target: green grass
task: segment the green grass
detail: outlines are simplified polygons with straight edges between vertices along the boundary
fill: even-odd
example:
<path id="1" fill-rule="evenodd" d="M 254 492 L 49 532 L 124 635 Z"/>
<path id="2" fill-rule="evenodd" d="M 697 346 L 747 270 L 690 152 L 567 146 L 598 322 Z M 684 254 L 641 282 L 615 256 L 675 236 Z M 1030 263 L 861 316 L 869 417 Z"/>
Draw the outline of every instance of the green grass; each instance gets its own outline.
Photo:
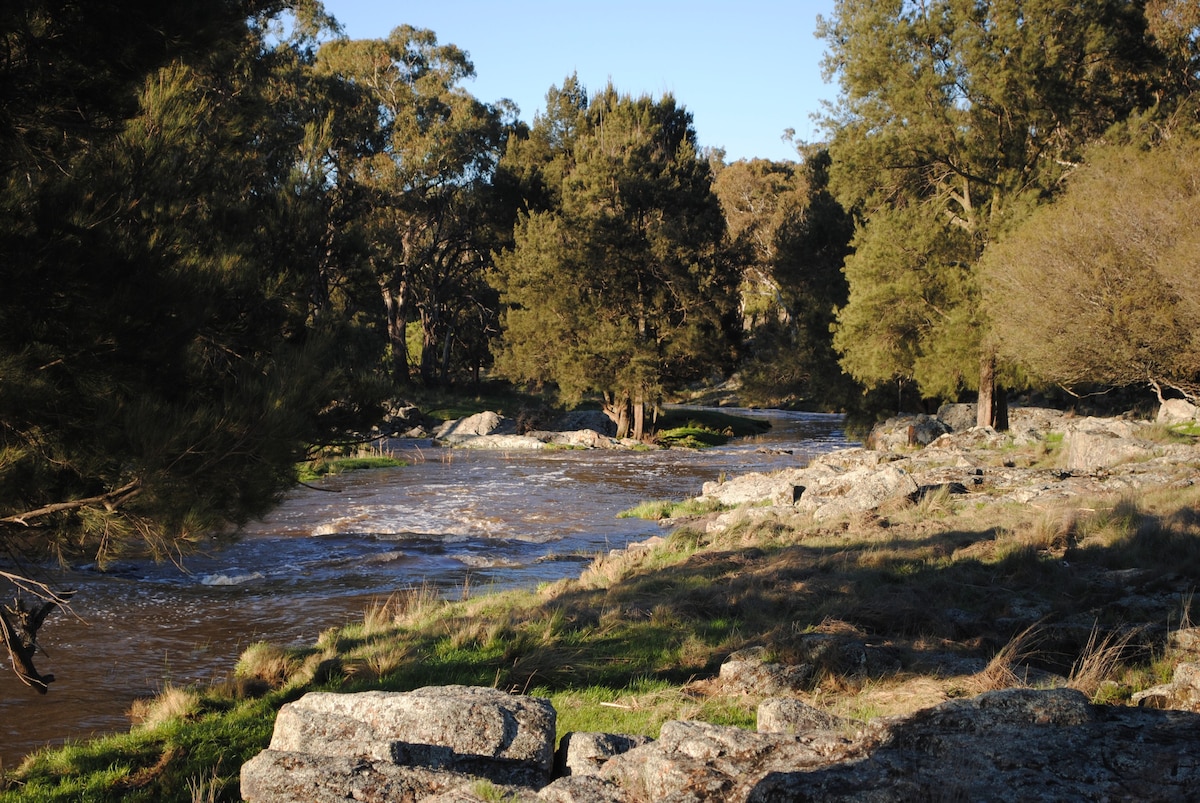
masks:
<path id="1" fill-rule="evenodd" d="M 765 420 L 734 415 L 715 409 L 675 409 L 669 408 L 657 419 L 656 426 L 661 432 L 677 429 L 696 428 L 709 432 L 725 433 L 727 437 L 749 437 L 762 434 L 770 430 L 770 424 Z"/>
<path id="2" fill-rule="evenodd" d="M 384 456 L 369 456 L 363 457 L 322 458 L 298 465 L 298 479 L 302 482 L 311 482 L 326 476 L 340 474 L 351 471 L 387 468 L 403 467 L 407 465 L 404 461 Z"/>
<path id="3" fill-rule="evenodd" d="M 700 502 L 694 499 L 680 501 L 658 500 L 644 502 L 632 508 L 619 512 L 617 518 L 636 518 L 654 521 L 676 518 L 683 518 L 704 515 L 726 509 L 724 505 L 714 500 L 704 502 Z"/>

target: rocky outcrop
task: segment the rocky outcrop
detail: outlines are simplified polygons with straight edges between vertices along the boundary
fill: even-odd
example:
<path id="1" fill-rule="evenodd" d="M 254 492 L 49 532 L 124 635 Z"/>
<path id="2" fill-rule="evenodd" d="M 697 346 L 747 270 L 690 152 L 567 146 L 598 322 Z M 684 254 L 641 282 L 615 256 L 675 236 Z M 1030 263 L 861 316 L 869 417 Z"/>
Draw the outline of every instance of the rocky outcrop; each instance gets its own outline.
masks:
<path id="1" fill-rule="evenodd" d="M 489 410 L 460 419 L 446 421 L 434 431 L 433 436 L 436 441 L 448 444 L 458 444 L 481 436 L 500 435 L 515 435 L 517 431 L 517 422 Z"/>
<path id="2" fill-rule="evenodd" d="M 1054 410 L 1015 408 L 1010 411 L 1011 430 L 1004 434 L 984 426 L 941 434 L 921 448 L 897 445 L 901 442 L 878 438 L 881 448 L 848 448 L 814 458 L 807 466 L 765 474 L 751 473 L 704 485 L 699 500 L 731 506 L 762 505 L 789 507 L 809 512 L 818 520 L 872 511 L 896 500 L 916 500 L 937 492 L 973 505 L 1002 502 L 1041 503 L 1078 496 L 1128 492 L 1145 487 L 1195 483 L 1200 460 L 1200 446 L 1183 443 L 1166 443 L 1153 439 L 1152 423 L 1127 419 L 1075 418 Z M 711 532 L 726 529 L 747 515 L 744 510 L 735 510 L 710 519 L 706 526 Z M 1044 453 L 1043 460 L 1019 463 L 1004 452 L 1019 449 Z M 907 427 L 891 427 L 890 432 L 908 432 Z M 949 420 L 966 420 L 955 412 Z"/>
<path id="3" fill-rule="evenodd" d="M 242 767 L 242 796 L 252 803 L 276 801 L 560 801 L 564 803 L 662 803 L 666 801 L 870 801 L 957 800 L 1025 801 L 1102 800 L 1186 800 L 1200 783 L 1200 714 L 1144 708 L 1095 706 L 1077 691 L 1016 689 L 952 700 L 907 716 L 882 718 L 857 727 L 789 698 L 768 700 L 759 708 L 759 731 L 688 721 L 666 722 L 656 740 L 608 734 L 569 734 L 562 739 L 556 773 L 551 774 L 549 744 L 554 732 L 554 711 L 544 699 L 508 695 L 488 688 L 446 687 L 401 694 L 309 695 L 281 710 L 271 747 Z"/>
<path id="4" fill-rule="evenodd" d="M 875 426 L 867 438 L 867 446 L 878 451 L 899 451 L 927 445 L 937 438 L 952 431 L 951 427 L 938 418 L 922 414 L 893 417 Z"/>

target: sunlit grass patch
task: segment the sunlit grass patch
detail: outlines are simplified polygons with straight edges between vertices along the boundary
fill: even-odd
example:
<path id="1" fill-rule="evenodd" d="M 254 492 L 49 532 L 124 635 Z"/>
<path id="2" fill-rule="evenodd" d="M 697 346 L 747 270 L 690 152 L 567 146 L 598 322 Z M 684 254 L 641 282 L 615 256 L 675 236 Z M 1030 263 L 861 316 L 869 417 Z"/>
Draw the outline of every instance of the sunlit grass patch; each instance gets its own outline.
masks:
<path id="1" fill-rule="evenodd" d="M 407 465 L 404 461 L 386 456 L 366 456 L 361 457 L 323 458 L 300 464 L 297 469 L 298 479 L 302 482 L 311 482 L 326 476 L 337 475 L 347 472 L 374 469 L 403 467 Z"/>
<path id="2" fill-rule="evenodd" d="M 636 518 L 654 521 L 676 518 L 699 516 L 724 510 L 726 506 L 715 500 L 700 501 L 695 499 L 688 499 L 683 501 L 655 500 L 643 502 L 631 508 L 618 513 L 618 518 Z"/>

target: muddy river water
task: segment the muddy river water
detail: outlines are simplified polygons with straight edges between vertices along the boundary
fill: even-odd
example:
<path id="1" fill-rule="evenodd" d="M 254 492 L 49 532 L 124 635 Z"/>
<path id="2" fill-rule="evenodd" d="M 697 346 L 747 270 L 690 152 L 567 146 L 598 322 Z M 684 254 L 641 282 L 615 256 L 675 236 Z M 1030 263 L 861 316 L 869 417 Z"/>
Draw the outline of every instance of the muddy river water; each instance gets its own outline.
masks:
<path id="1" fill-rule="evenodd" d="M 762 410 L 733 412 L 771 420 L 770 433 L 711 450 L 502 452 L 434 449 L 426 442 L 394 442 L 406 467 L 356 472 L 325 480 L 320 490 L 298 487 L 264 520 L 250 524 L 232 544 L 187 557 L 182 565 L 123 562 L 102 573 L 85 565 L 48 576 L 59 588 L 75 588 L 74 617 L 56 611 L 43 627 L 38 669 L 57 675 L 45 697 L 22 685 L 5 666 L 0 675 L 0 766 L 11 767 L 36 747 L 128 729 L 130 704 L 169 685 L 215 682 L 229 677 L 241 651 L 256 640 L 309 645 L 327 628 L 361 619 L 364 609 L 397 589 L 429 584 L 449 596 L 536 584 L 578 574 L 592 555 L 661 533 L 658 524 L 615 515 L 647 499 L 681 499 L 700 494 L 703 483 L 724 475 L 801 465 L 817 454 L 847 445 L 839 416 Z"/>

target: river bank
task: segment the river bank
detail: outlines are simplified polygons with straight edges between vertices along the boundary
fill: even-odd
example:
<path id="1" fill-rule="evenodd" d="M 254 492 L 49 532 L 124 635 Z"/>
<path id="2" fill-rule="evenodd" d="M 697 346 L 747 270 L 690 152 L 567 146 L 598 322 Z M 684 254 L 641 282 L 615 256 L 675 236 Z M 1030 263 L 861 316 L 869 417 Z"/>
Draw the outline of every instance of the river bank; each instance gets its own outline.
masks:
<path id="1" fill-rule="evenodd" d="M 1170 639 L 1192 620 L 1192 580 L 1200 570 L 1200 496 L 1195 436 L 1141 428 L 1125 437 L 1097 435 L 1108 423 L 1066 431 L 1047 428 L 1035 437 L 964 433 L 920 450 L 836 453 L 814 462 L 847 474 L 870 463 L 908 475 L 943 472 L 941 482 L 921 482 L 922 493 L 896 493 L 870 508 L 820 517 L 799 503 L 817 485 L 811 478 L 759 472 L 760 498 L 720 501 L 721 488 L 747 490 L 752 480 L 729 477 L 703 492 L 717 507 L 701 515 L 669 520 L 660 538 L 598 556 L 578 578 L 555 581 L 538 588 L 452 601 L 414 588 L 369 611 L 358 625 L 326 632 L 316 644 L 301 649 L 262 645 L 245 653 L 235 680 L 222 689 L 172 694 L 147 709 L 147 725 L 119 739 L 35 758 L 12 777 L 11 800 L 85 783 L 95 800 L 116 790 L 146 799 L 185 799 L 189 781 L 236 800 L 239 766 L 267 744 L 275 709 L 311 690 L 409 689 L 454 683 L 544 695 L 558 712 L 558 730 L 657 735 L 664 722 L 683 719 L 753 728 L 760 700 L 779 691 L 763 686 L 764 671 L 734 672 L 728 664 L 792 666 L 789 695 L 854 727 L 962 697 L 1013 686 L 1071 686 L 1099 702 L 1124 705 L 1168 679 L 1188 654 Z M 1070 468 L 1074 440 L 1120 440 L 1139 449 L 1095 469 Z M 116 768 L 103 778 L 88 767 Z"/>
<path id="2" fill-rule="evenodd" d="M 241 652 L 263 638 L 284 645 L 309 646 L 324 630 L 362 620 L 362 611 L 399 589 L 425 586 L 448 598 L 514 588 L 528 588 L 577 574 L 594 554 L 641 541 L 661 531 L 654 522 L 617 518 L 618 513 L 646 499 L 699 493 L 703 483 L 744 470 L 772 471 L 845 445 L 840 416 L 824 414 L 736 410 L 738 417 L 770 422 L 770 431 L 711 449 L 592 449 L 492 450 L 435 448 L 427 439 L 395 439 L 382 451 L 409 465 L 353 471 L 310 479 L 311 487 L 297 486 L 265 519 L 248 523 L 238 538 L 202 543 L 179 564 L 124 557 L 101 570 L 91 564 L 45 567 L 43 578 L 59 588 L 75 588 L 74 616 L 55 612 L 40 633 L 39 667 L 58 676 L 48 696 L 33 694 L 9 672 L 0 673 L 0 767 L 13 768 L 33 749 L 129 730 L 131 706 L 170 687 L 205 686 L 229 681 Z"/>

